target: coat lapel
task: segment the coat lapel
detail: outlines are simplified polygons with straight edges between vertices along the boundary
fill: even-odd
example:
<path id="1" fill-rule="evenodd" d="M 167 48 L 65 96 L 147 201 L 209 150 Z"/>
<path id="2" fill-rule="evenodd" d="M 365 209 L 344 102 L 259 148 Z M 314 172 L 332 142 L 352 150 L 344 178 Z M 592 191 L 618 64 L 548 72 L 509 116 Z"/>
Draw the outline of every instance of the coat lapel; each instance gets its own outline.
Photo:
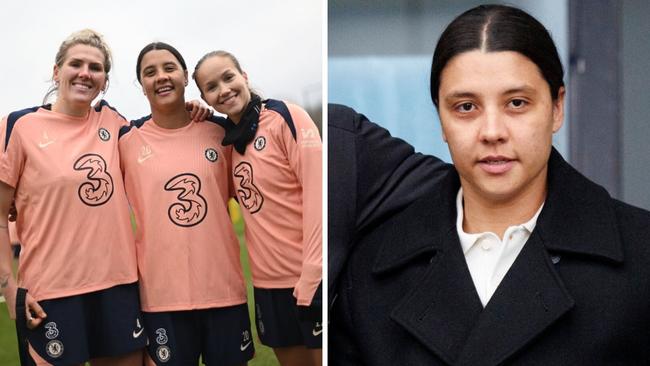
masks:
<path id="1" fill-rule="evenodd" d="M 391 222 L 390 228 L 398 228 L 399 234 L 393 235 L 386 230 L 382 231 L 383 239 L 387 244 L 382 247 L 373 268 L 373 273 L 378 276 L 407 267 L 414 258 L 426 255 L 433 259 L 421 277 L 391 312 L 391 318 L 427 348 L 448 364 L 453 364 L 458 357 L 482 309 L 481 305 L 466 264 L 455 228 L 455 194 L 459 188 L 458 178 L 454 171 L 449 173 L 440 186 L 435 187 L 431 193 L 395 216 Z M 391 240 L 385 236 L 396 238 Z"/>
<path id="2" fill-rule="evenodd" d="M 402 326 L 425 346 L 448 364 L 454 364 L 482 309 L 481 304 L 475 289 L 460 246 L 455 230 L 449 230 L 445 239 L 449 245 L 443 250 L 437 252 L 423 278 L 398 305 L 391 314 L 392 319 Z"/>
<path id="3" fill-rule="evenodd" d="M 534 232 L 528 241 L 475 324 L 456 365 L 497 365 L 522 348 L 546 329 L 551 326 L 574 306 L 574 302 L 554 268 L 539 235 Z"/>
<path id="4" fill-rule="evenodd" d="M 575 303 L 554 266 L 551 254 L 579 255 L 619 263 L 623 261 L 620 237 L 615 224 L 616 217 L 611 206 L 611 199 L 604 189 L 586 179 L 565 162 L 557 151 L 553 150 L 549 162 L 548 189 L 547 200 L 532 234 L 484 310 L 481 305 L 465 260 L 455 228 L 455 198 L 460 183 L 454 170 L 433 189 L 436 193 L 408 208 L 400 225 L 400 232 L 410 232 L 409 240 L 403 242 L 388 240 L 375 262 L 374 272 L 380 275 L 409 265 L 412 259 L 425 254 L 435 253 L 431 263 L 419 281 L 391 313 L 391 318 L 442 360 L 451 365 L 498 365 L 520 351 L 572 309 Z"/>

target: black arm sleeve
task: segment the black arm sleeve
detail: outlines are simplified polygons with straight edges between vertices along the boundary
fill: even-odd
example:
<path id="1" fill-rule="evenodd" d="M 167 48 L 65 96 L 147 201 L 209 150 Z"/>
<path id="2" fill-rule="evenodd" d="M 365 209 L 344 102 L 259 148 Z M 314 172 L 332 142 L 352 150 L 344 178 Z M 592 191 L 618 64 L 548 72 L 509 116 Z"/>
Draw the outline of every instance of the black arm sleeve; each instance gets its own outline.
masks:
<path id="1" fill-rule="evenodd" d="M 346 106 L 332 104 L 328 106 L 328 236 L 329 290 L 330 306 L 336 293 L 336 282 L 354 245 L 358 234 L 370 229 L 387 217 L 411 203 L 420 196 L 449 170 L 449 165 L 434 157 L 415 153 L 414 148 L 403 140 L 391 136 L 388 131 Z"/>

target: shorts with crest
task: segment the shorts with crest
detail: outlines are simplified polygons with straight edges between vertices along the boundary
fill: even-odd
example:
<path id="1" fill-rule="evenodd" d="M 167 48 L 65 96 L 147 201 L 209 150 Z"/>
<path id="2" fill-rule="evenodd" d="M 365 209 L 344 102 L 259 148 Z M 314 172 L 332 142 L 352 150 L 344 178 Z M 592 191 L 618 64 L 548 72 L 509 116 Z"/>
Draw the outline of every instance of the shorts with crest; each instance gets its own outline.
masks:
<path id="1" fill-rule="evenodd" d="M 48 300 L 38 302 L 48 316 L 41 325 L 32 330 L 26 329 L 24 335 L 29 345 L 42 359 L 55 366 L 78 364 L 94 358 L 118 356 L 124 355 L 145 347 L 147 339 L 141 316 L 137 282 L 84 294 Z"/>
<path id="2" fill-rule="evenodd" d="M 258 334 L 262 344 L 274 348 L 287 347 L 303 345 L 312 349 L 322 348 L 322 320 L 321 305 L 315 304 L 310 307 L 298 306 L 293 295 L 293 288 L 273 289 L 254 288 L 256 323 Z"/>
<path id="3" fill-rule="evenodd" d="M 162 312 L 143 312 L 144 322 L 148 334 L 149 342 L 147 349 L 149 355 L 156 365 L 197 365 L 201 356 L 205 365 L 235 365 L 244 364 L 254 356 L 254 348 L 247 303 L 226 307 L 195 310 Z"/>

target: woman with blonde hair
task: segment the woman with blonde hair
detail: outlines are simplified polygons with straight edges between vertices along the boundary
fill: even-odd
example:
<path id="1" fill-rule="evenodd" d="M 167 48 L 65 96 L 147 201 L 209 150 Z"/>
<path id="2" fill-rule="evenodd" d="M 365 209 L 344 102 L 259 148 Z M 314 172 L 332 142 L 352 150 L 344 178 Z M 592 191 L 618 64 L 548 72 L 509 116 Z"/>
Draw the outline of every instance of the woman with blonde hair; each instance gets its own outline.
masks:
<path id="1" fill-rule="evenodd" d="M 102 36 L 94 31 L 87 29 L 72 34 L 59 46 L 53 70 L 53 86 L 45 97 L 57 93 L 56 102 L 11 113 L 3 119 L 0 128 L 0 144 L 3 148 L 0 164 L 0 285 L 12 318 L 16 317 L 22 364 L 77 365 L 89 361 L 94 365 L 141 365 L 142 349 L 147 342 L 141 318 L 137 282 L 138 278 L 135 247 L 121 171 L 118 150 L 118 130 L 129 123 L 103 99 L 93 107 L 93 100 L 106 91 L 111 63 L 111 52 Z M 16 224 L 21 246 L 18 280 L 14 279 L 6 219 L 13 199 L 19 213 Z"/>

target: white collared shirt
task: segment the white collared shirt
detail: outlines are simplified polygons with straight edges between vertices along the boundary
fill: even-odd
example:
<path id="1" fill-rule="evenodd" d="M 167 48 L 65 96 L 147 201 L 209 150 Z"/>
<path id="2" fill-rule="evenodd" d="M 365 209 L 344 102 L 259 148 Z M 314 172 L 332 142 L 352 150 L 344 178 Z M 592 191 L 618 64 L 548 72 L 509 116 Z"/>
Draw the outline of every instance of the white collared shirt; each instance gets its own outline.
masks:
<path id="1" fill-rule="evenodd" d="M 523 224 L 508 227 L 502 240 L 494 232 L 487 232 L 472 234 L 464 232 L 463 227 L 464 210 L 463 205 L 463 192 L 462 188 L 458 191 L 456 203 L 457 207 L 457 219 L 456 226 L 462 248 L 471 276 L 483 307 L 485 307 L 519 254 L 536 225 L 537 219 L 545 203 L 543 203 L 532 218 Z"/>

